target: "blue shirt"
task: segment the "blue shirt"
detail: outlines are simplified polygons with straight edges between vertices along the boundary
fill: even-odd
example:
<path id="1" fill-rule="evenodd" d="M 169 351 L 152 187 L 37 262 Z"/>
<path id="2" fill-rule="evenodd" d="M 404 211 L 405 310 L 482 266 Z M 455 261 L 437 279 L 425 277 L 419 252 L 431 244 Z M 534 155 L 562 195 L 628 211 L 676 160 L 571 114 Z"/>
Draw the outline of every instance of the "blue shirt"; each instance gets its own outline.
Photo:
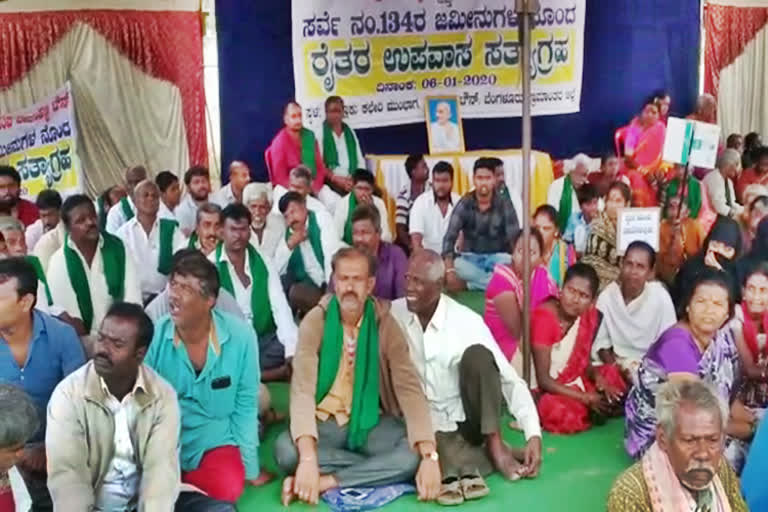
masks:
<path id="1" fill-rule="evenodd" d="M 589 225 L 584 218 L 583 213 L 579 211 L 571 214 L 568 221 L 565 231 L 562 236 L 562 239 L 568 243 L 573 244 L 575 251 L 580 254 L 584 253 L 586 249 L 586 243 L 589 236 Z"/>
<path id="2" fill-rule="evenodd" d="M 23 389 L 34 401 L 38 409 L 41 427 L 31 441 L 35 442 L 42 441 L 45 436 L 46 409 L 50 398 L 56 386 L 67 376 L 85 363 L 85 356 L 82 344 L 74 329 L 63 322 L 45 313 L 34 309 L 32 335 L 25 363 L 20 367 L 15 360 L 5 339 L 0 338 L 0 382 L 11 384 Z"/>
<path id="3" fill-rule="evenodd" d="M 226 445 L 233 445 L 239 448 L 248 480 L 259 476 L 258 443 L 258 394 L 260 375 L 257 340 L 250 325 L 233 315 L 212 310 L 215 335 L 211 335 L 205 365 L 198 375 L 190 360 L 183 342 L 175 337 L 175 328 L 171 316 L 165 316 L 156 323 L 154 337 L 146 357 L 145 362 L 167 380 L 177 392 L 181 413 L 181 467 L 184 472 L 197 469 L 205 452 Z"/>

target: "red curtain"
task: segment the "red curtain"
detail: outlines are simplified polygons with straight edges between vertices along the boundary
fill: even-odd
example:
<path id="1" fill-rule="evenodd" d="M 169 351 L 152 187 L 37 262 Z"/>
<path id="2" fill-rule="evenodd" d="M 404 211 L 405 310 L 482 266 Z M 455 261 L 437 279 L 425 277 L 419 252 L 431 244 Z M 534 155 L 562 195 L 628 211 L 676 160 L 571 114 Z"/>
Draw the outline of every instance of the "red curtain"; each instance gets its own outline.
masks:
<path id="1" fill-rule="evenodd" d="M 158 11 L 83 10 L 47 12 L 0 14 L 0 85 L 0 89 L 8 88 L 32 68 L 70 29 L 75 22 L 86 23 L 100 33 L 139 68 L 151 76 L 172 82 L 181 90 L 184 121 L 189 149 L 190 163 L 208 165 L 207 156 L 203 70 L 201 19 L 198 12 Z"/>

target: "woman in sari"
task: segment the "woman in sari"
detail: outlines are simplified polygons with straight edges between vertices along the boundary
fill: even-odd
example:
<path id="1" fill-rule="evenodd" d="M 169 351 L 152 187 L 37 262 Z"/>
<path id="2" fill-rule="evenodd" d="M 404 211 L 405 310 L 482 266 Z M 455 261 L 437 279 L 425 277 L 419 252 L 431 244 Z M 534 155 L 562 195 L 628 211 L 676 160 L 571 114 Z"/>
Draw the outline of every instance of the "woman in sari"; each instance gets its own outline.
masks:
<path id="1" fill-rule="evenodd" d="M 522 358 L 518 356 L 517 348 L 522 328 L 523 282 L 523 259 L 524 249 L 522 229 L 511 240 L 512 261 L 510 265 L 502 264 L 496 266 L 486 291 L 484 319 L 503 353 L 519 373 L 522 371 Z M 532 228 L 529 249 L 532 273 L 530 282 L 531 296 L 531 308 L 535 309 L 541 302 L 550 297 L 558 295 L 558 289 L 545 267 L 541 265 L 541 249 L 544 244 L 540 232 Z"/>
<path id="2" fill-rule="evenodd" d="M 670 288 L 678 271 L 687 260 L 694 257 L 701 249 L 705 236 L 698 219 L 689 214 L 690 200 L 682 200 L 676 183 L 669 185 L 666 190 L 666 197 L 660 229 L 660 245 L 657 260 L 656 271 L 658 279 Z"/>
<path id="3" fill-rule="evenodd" d="M 590 225 L 590 231 L 586 249 L 581 261 L 592 266 L 596 270 L 600 280 L 600 291 L 618 278 L 620 270 L 620 258 L 617 252 L 617 222 L 619 209 L 631 206 L 631 193 L 629 187 L 624 182 L 615 182 L 610 186 L 605 203 L 605 210 Z"/>
<path id="4" fill-rule="evenodd" d="M 640 458 L 656 439 L 655 395 L 660 386 L 669 380 L 683 378 L 699 378 L 713 384 L 719 391 L 723 399 L 730 403 L 738 368 L 738 355 L 731 329 L 722 329 L 734 311 L 734 301 L 729 280 L 724 273 L 712 269 L 708 269 L 697 276 L 685 301 L 682 319 L 662 334 L 641 361 L 635 384 L 630 391 L 625 405 L 626 427 L 625 447 L 629 455 L 636 459 Z"/>
<path id="5" fill-rule="evenodd" d="M 735 189 L 737 200 L 746 207 L 750 204 L 745 196 L 746 188 L 752 185 L 757 185 L 768 186 L 768 147 L 761 147 L 753 152 L 756 159 L 754 165 L 749 168 L 745 168 L 740 175 L 736 184 Z"/>
<path id="6" fill-rule="evenodd" d="M 624 149 L 625 164 L 627 168 L 626 174 L 631 184 L 634 204 L 639 207 L 650 207 L 658 205 L 658 182 L 663 181 L 662 157 L 666 127 L 660 119 L 659 105 L 654 97 L 646 101 L 640 114 L 632 120 L 625 130 Z"/>
<path id="7" fill-rule="evenodd" d="M 747 187 L 744 193 L 744 210 L 738 219 L 742 232 L 743 249 L 745 253 L 751 250 L 753 240 L 756 238 L 757 230 L 759 224 L 768 214 L 768 187 L 754 184 Z"/>
<path id="8" fill-rule="evenodd" d="M 543 242 L 541 257 L 542 263 L 547 269 L 552 279 L 559 289 L 562 285 L 567 269 L 576 262 L 576 253 L 571 245 L 562 240 L 557 221 L 557 211 L 553 206 L 545 204 L 539 207 L 534 213 L 533 222 L 534 226 L 541 235 Z"/>
<path id="9" fill-rule="evenodd" d="M 582 263 L 576 263 L 568 269 L 560 297 L 547 300 L 534 310 L 532 317 L 531 340 L 536 379 L 538 386 L 538 409 L 542 427 L 549 432 L 560 433 L 575 433 L 589 429 L 593 422 L 605 417 L 621 414 L 621 404 L 627 388 L 617 365 L 604 365 L 594 368 L 590 362 L 591 347 L 599 324 L 599 314 L 594 306 L 598 285 L 598 278 L 594 268 Z"/>

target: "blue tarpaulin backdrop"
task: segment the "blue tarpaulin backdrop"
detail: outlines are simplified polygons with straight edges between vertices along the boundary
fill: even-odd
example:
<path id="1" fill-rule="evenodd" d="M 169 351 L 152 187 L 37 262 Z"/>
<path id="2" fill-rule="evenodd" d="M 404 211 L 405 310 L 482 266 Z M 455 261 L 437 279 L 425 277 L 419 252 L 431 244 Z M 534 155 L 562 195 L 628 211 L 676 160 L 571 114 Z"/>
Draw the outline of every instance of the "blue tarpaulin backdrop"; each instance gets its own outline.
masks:
<path id="1" fill-rule="evenodd" d="M 566 158 L 580 151 L 598 155 L 613 148 L 613 131 L 628 122 L 651 92 L 660 88 L 667 88 L 673 96 L 672 113 L 687 115 L 694 104 L 697 93 L 700 31 L 700 0 L 587 0 L 581 113 L 533 118 L 533 148 L 549 152 L 556 158 Z M 291 38 L 291 17 L 290 0 L 237 2 L 217 0 L 216 7 L 219 53 L 223 172 L 232 159 L 243 159 L 251 164 L 255 179 L 267 180 L 263 152 L 282 124 L 282 108 L 294 95 Z M 427 148 L 426 128 L 420 124 L 361 130 L 359 134 L 364 152 L 384 154 L 425 152 Z M 520 118 L 464 119 L 464 128 L 467 150 L 521 147 Z"/>

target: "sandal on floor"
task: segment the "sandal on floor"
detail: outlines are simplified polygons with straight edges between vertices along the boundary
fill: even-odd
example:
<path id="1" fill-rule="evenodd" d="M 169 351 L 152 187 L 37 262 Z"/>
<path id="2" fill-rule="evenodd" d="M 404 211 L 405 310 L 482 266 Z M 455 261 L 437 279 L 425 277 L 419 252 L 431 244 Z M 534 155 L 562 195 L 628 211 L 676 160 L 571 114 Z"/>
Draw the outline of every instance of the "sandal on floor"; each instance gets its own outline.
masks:
<path id="1" fill-rule="evenodd" d="M 461 505 L 464 501 L 464 497 L 462 493 L 460 482 L 458 478 L 450 480 L 452 481 L 442 483 L 440 493 L 437 499 L 437 503 L 444 506 L 452 506 Z"/>
<path id="2" fill-rule="evenodd" d="M 486 496 L 490 493 L 490 490 L 482 477 L 478 475 L 469 475 L 461 478 L 460 485 L 463 495 L 466 500 L 474 500 L 482 498 Z"/>

